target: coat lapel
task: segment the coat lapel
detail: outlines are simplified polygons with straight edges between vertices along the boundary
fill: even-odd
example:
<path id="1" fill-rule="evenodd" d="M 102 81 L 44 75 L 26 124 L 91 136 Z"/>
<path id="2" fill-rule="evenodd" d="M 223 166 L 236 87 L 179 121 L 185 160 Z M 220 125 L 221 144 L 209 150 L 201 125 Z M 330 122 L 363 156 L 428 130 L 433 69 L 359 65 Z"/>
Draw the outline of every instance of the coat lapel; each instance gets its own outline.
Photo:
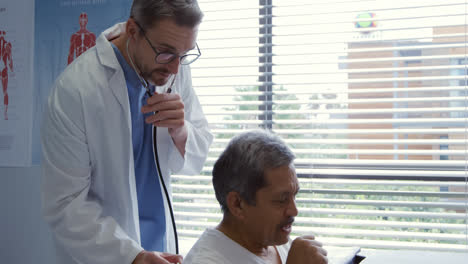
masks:
<path id="1" fill-rule="evenodd" d="M 112 94 L 120 104 L 124 111 L 126 120 L 128 121 L 128 124 L 131 128 L 129 101 L 128 97 L 128 93 L 125 79 L 123 71 L 117 59 L 114 51 L 112 47 L 110 42 L 107 40 L 107 36 L 118 35 L 119 31 L 123 26 L 125 24 L 117 24 L 117 25 L 103 32 L 99 37 L 96 42 L 97 53 L 98 59 L 102 65 L 110 69 L 109 80 L 109 88 Z"/>
<path id="2" fill-rule="evenodd" d="M 101 34 L 96 41 L 97 57 L 102 66 L 107 68 L 109 72 L 106 77 L 108 78 L 108 88 L 110 91 L 108 96 L 112 97 L 119 103 L 122 108 L 124 116 L 122 117 L 125 123 L 121 122 L 120 129 L 129 131 L 128 132 L 123 139 L 130 149 L 132 142 L 132 129 L 129 100 L 125 77 L 122 67 L 118 61 L 113 48 L 111 44 L 108 40 L 120 34 L 120 33 L 125 27 L 125 23 L 120 23 L 108 29 Z M 139 243 L 140 239 L 140 236 L 136 187 L 134 172 L 134 164 L 132 151 L 130 150 L 125 153 L 120 154 L 125 156 L 121 159 L 129 164 L 128 181 L 130 186 L 130 200 L 132 211 L 132 215 L 128 217 L 132 219 L 130 227 L 131 229 L 135 228 L 134 233 Z"/>

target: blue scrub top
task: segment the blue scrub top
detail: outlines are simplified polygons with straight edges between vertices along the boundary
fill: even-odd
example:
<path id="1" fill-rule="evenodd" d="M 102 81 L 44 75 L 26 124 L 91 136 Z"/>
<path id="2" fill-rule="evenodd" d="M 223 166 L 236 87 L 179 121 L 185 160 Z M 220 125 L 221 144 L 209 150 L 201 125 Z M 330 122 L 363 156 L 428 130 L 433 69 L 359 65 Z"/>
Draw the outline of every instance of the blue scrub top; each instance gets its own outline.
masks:
<path id="1" fill-rule="evenodd" d="M 146 124 L 144 120 L 150 113 L 144 115 L 141 111 L 141 107 L 146 104 L 147 97 L 145 88 L 141 83 L 135 71 L 126 61 L 116 46 L 112 44 L 114 50 L 117 58 L 124 72 L 128 93 L 130 106 L 132 129 L 132 138 L 134 158 L 139 217 L 141 242 L 142 247 L 146 250 L 164 252 L 166 251 L 166 227 L 164 207 L 164 202 L 161 191 L 160 182 L 153 153 L 152 130 L 152 124 Z M 154 92 L 154 86 L 151 91 Z"/>

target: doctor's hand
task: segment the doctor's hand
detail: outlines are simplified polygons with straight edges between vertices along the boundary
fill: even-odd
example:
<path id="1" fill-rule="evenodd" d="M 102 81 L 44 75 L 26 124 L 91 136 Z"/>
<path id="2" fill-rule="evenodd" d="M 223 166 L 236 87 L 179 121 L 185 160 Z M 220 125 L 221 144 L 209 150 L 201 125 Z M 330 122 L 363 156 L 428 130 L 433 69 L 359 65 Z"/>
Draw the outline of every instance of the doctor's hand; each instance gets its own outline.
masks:
<path id="1" fill-rule="evenodd" d="M 184 104 L 180 96 L 181 95 L 170 93 L 164 93 L 160 94 L 156 93 L 154 95 L 147 99 L 147 104 L 141 108 L 142 113 L 156 113 L 145 118 L 145 123 L 152 124 L 156 127 L 167 127 L 168 131 L 181 155 L 184 156 L 185 152 L 185 146 L 188 135 L 187 127 L 185 125 L 185 119 Z"/>
<path id="2" fill-rule="evenodd" d="M 316 241 L 314 236 L 303 236 L 295 239 L 292 243 L 289 251 L 287 260 L 286 264 L 327 264 L 328 262 L 327 255 L 327 251 L 322 248 L 322 243 Z"/>
<path id="3" fill-rule="evenodd" d="M 152 252 L 144 250 L 140 252 L 132 263 L 133 264 L 163 264 L 178 263 L 182 263 L 183 258 L 181 255 L 177 255 L 168 253 L 156 252 Z"/>
<path id="4" fill-rule="evenodd" d="M 156 113 L 145 118 L 145 122 L 148 124 L 152 124 L 157 127 L 166 127 L 170 129 L 175 130 L 179 129 L 184 126 L 185 122 L 184 104 L 181 99 L 180 95 L 172 93 L 163 93 L 159 94 L 154 92 L 154 95 L 147 99 L 147 104 L 141 108 L 142 113 Z"/>

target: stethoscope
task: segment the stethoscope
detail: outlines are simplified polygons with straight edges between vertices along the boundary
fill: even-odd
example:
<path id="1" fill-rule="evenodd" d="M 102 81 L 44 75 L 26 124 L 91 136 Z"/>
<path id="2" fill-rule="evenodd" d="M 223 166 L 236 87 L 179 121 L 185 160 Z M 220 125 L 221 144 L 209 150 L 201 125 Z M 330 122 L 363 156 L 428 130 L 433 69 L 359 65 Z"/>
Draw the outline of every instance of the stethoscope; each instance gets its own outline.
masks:
<path id="1" fill-rule="evenodd" d="M 171 217 L 172 225 L 174 233 L 175 243 L 176 254 L 179 254 L 178 236 L 172 206 L 165 182 L 162 175 L 160 168 L 158 155 L 156 137 L 157 139 L 157 129 L 153 124 L 153 151 L 155 158 L 159 177 L 165 193 L 166 199 Z M 142 85 L 145 89 L 148 96 L 151 97 L 152 93 L 150 89 L 149 84 L 139 73 L 136 68 L 132 58 L 129 53 L 128 46 L 130 39 L 127 39 L 126 46 L 126 51 L 132 66 L 136 73 Z M 174 74 L 170 85 L 166 91 L 166 93 L 171 93 L 176 78 L 176 74 Z"/>

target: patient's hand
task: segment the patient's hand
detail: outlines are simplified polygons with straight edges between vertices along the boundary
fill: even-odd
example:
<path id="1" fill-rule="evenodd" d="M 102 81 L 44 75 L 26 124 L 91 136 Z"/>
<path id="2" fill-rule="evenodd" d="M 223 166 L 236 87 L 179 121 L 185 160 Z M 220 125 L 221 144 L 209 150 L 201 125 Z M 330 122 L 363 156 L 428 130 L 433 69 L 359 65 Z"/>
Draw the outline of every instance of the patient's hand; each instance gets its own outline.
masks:
<path id="1" fill-rule="evenodd" d="M 327 264 L 328 262 L 327 255 L 327 251 L 322 248 L 322 243 L 316 241 L 314 236 L 304 236 L 296 238 L 292 243 L 289 251 L 287 260 L 286 264 Z"/>
<path id="2" fill-rule="evenodd" d="M 183 259 L 181 255 L 177 255 L 168 253 L 157 252 L 141 251 L 132 263 L 133 264 L 163 264 L 178 263 L 182 263 Z"/>

